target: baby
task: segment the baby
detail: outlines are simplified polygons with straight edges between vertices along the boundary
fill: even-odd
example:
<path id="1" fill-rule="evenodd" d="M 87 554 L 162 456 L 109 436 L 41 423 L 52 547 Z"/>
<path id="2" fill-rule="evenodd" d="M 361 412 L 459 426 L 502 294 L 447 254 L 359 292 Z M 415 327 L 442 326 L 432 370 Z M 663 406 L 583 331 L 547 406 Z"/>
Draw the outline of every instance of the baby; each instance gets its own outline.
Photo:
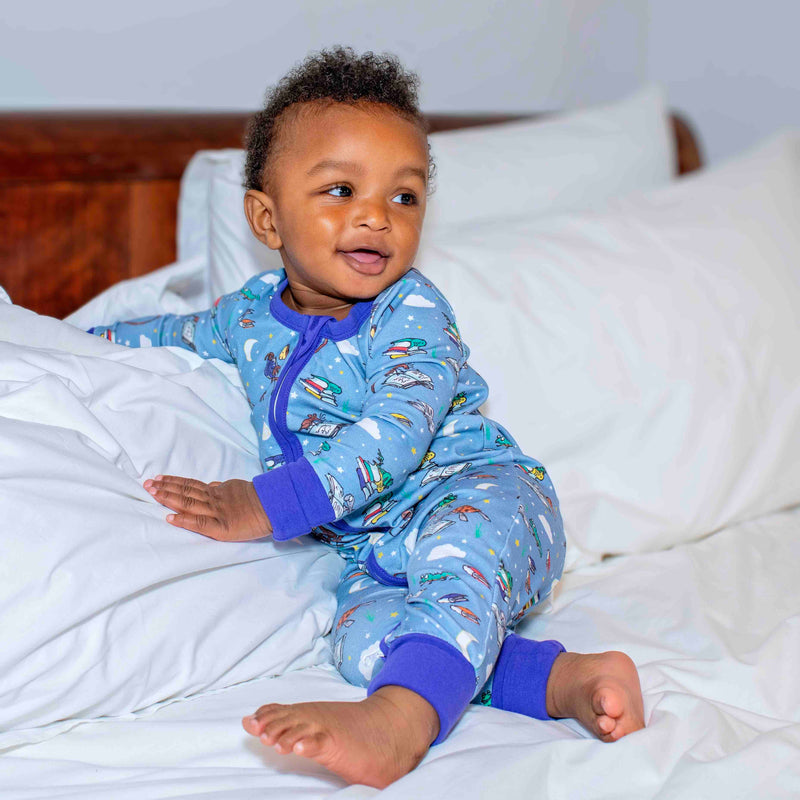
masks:
<path id="1" fill-rule="evenodd" d="M 508 430 L 480 414 L 488 387 L 471 366 L 452 311 L 444 297 L 413 265 L 420 238 L 432 170 L 424 122 L 417 105 L 417 80 L 394 59 L 335 47 L 310 57 L 279 82 L 249 129 L 244 208 L 254 236 L 281 254 L 284 270 L 256 275 L 238 291 L 218 299 L 210 310 L 186 316 L 163 315 L 92 329 L 114 342 L 137 345 L 175 345 L 237 364 L 251 408 L 264 472 L 253 479 L 206 483 L 187 478 L 160 475 L 143 486 L 173 513 L 166 517 L 171 524 L 223 541 L 310 536 L 334 548 L 345 561 L 333 634 L 333 658 L 348 682 L 368 688 L 365 700 L 351 703 L 318 702 L 264 705 L 242 722 L 246 731 L 277 750 L 312 758 L 350 782 L 383 787 L 415 768 L 430 746 L 444 740 L 471 701 L 543 719 L 572 717 L 607 743 L 643 727 L 642 697 L 635 665 L 624 653 L 570 654 L 556 641 L 529 641 L 510 632 L 527 611 L 549 593 L 564 569 L 565 541 L 556 493 L 543 466 L 521 452 Z"/>

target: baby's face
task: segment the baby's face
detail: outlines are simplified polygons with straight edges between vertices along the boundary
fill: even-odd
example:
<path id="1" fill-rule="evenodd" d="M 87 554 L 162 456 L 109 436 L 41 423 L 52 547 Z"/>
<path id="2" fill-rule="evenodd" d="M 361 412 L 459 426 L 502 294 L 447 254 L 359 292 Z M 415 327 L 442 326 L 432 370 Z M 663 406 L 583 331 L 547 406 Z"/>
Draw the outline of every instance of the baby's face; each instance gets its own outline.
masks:
<path id="1" fill-rule="evenodd" d="M 401 277 L 411 267 L 418 248 L 426 204 L 428 153 L 426 135 L 415 125 L 383 106 L 334 104 L 324 107 L 302 109 L 281 129 L 266 195 L 271 206 L 271 231 L 264 235 L 268 245 L 280 251 L 291 286 L 313 292 L 320 300 L 352 301 L 372 298 Z"/>

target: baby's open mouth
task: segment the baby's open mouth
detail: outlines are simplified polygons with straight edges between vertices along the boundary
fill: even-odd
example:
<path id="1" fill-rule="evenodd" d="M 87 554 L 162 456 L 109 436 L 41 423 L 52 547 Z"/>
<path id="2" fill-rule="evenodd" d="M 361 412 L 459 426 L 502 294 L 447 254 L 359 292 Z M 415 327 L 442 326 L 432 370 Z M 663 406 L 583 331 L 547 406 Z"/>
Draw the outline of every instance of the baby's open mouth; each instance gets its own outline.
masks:
<path id="1" fill-rule="evenodd" d="M 364 248 L 360 248 L 350 251 L 343 251 L 347 255 L 360 263 L 367 264 L 375 264 L 386 256 L 384 254 L 376 250 Z"/>

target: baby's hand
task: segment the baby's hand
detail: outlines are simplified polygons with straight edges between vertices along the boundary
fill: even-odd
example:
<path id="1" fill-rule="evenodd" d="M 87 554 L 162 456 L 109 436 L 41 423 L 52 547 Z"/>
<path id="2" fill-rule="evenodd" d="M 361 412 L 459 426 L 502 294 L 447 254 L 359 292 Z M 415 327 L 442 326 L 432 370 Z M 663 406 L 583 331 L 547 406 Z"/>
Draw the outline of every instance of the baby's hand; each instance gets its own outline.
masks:
<path id="1" fill-rule="evenodd" d="M 159 502 L 178 513 L 166 516 L 169 523 L 220 541 L 238 542 L 265 537 L 272 533 L 271 525 L 252 483 L 244 480 L 231 480 L 206 484 L 194 479 L 161 475 L 144 482 L 143 486 Z"/>

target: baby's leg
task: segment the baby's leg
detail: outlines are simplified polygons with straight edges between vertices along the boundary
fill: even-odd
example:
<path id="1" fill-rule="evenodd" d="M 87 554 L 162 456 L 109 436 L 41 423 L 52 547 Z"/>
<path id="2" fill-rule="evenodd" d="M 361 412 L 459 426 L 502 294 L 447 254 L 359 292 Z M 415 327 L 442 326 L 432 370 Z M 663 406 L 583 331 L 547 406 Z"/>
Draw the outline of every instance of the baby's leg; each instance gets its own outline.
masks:
<path id="1" fill-rule="evenodd" d="M 263 706 L 252 716 L 243 720 L 244 729 L 281 753 L 292 752 L 313 759 L 351 783 L 360 783 L 382 788 L 411 771 L 425 755 L 439 728 L 438 716 L 430 704 L 414 692 L 399 686 L 385 686 L 359 702 L 312 702 L 287 705 L 271 704 Z M 341 673 L 351 684 L 366 687 L 384 658 L 379 643 L 398 624 L 404 612 L 406 587 L 380 585 L 358 566 L 347 569 L 337 593 L 338 608 L 334 622 L 333 641 L 334 662 Z"/>
<path id="2" fill-rule="evenodd" d="M 574 718 L 603 741 L 614 741 L 644 726 L 642 696 L 636 667 L 628 656 L 617 651 L 594 654 L 567 653 L 559 642 L 552 641 L 538 642 L 509 633 L 505 637 L 494 671 L 475 701 L 539 719 Z M 539 602 L 552 588 L 553 582 L 561 576 L 565 543 L 562 523 L 552 486 L 544 470 L 515 468 L 519 486 L 517 533 L 512 536 L 497 572 L 498 579 L 505 568 L 511 589 L 509 608 L 503 607 L 498 624 L 505 621 L 503 611 L 508 611 L 510 631 L 531 606 Z M 528 561 L 528 568 L 519 575 L 519 550 Z M 519 534 L 519 522 L 528 534 L 524 540 Z"/>

